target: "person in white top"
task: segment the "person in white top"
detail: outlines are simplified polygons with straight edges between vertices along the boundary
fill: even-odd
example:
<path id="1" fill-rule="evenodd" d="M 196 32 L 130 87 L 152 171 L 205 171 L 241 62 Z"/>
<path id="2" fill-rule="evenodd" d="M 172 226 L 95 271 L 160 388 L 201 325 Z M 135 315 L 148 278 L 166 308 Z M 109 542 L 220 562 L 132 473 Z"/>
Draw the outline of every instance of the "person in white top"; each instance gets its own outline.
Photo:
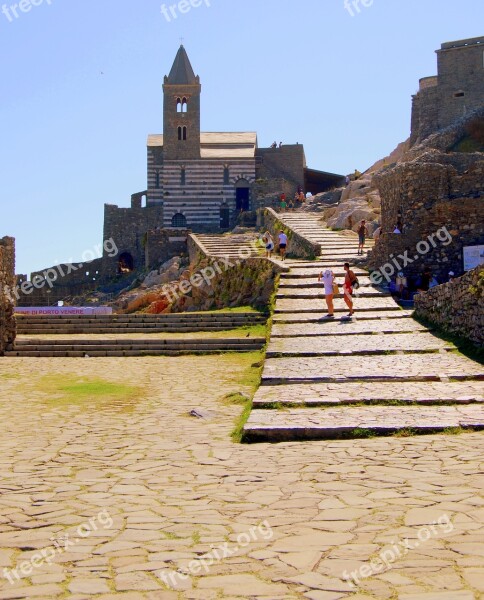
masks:
<path id="1" fill-rule="evenodd" d="M 281 230 L 278 237 L 279 241 L 279 249 L 282 262 L 283 261 L 285 260 L 286 251 L 288 240 L 288 238 L 286 234 Z"/>
<path id="2" fill-rule="evenodd" d="M 325 298 L 328 310 L 328 315 L 327 313 L 326 318 L 334 318 L 334 306 L 333 301 L 334 293 L 333 288 L 334 280 L 334 276 L 333 272 L 328 268 L 324 273 L 320 272 L 319 281 L 323 283 L 325 292 Z"/>

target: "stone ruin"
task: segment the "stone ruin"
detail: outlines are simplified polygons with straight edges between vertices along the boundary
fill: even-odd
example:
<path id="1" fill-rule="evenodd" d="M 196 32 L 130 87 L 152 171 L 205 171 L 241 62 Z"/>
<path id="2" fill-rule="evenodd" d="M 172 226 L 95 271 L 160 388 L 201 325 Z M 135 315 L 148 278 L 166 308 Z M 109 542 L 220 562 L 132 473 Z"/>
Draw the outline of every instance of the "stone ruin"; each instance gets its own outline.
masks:
<path id="1" fill-rule="evenodd" d="M 14 313 L 15 309 L 15 299 L 12 291 L 16 285 L 15 270 L 15 238 L 5 237 L 0 241 L 0 357 L 7 350 L 12 348 L 16 335 L 16 325 Z"/>

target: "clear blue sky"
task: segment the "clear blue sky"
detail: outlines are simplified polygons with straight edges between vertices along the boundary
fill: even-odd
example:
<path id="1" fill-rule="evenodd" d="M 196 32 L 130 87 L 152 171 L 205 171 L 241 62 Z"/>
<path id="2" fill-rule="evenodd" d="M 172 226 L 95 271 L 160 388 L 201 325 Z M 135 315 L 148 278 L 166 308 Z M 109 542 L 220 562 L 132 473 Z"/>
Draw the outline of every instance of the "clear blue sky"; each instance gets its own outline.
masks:
<path id="1" fill-rule="evenodd" d="M 365 168 L 388 153 L 409 135 L 411 96 L 418 89 L 418 78 L 436 74 L 436 50 L 442 42 L 483 35 L 484 5 L 483 0 L 377 0 L 351 17 L 341 0 L 203 0 L 202 5 L 169 21 L 161 14 L 161 0 L 47 0 L 15 18 L 10 7 L 20 0 L 0 0 L 9 9 L 0 15 L 0 116 L 0 175 L 1 193 L 0 234 L 17 237 L 17 272 L 24 273 L 51 266 L 57 261 L 80 260 L 82 253 L 102 243 L 103 203 L 129 206 L 130 195 L 146 188 L 146 134 L 162 132 L 162 81 L 172 65 L 181 37 L 202 84 L 202 131 L 258 131 L 260 147 L 275 141 L 304 143 L 309 167 L 342 173 Z"/>

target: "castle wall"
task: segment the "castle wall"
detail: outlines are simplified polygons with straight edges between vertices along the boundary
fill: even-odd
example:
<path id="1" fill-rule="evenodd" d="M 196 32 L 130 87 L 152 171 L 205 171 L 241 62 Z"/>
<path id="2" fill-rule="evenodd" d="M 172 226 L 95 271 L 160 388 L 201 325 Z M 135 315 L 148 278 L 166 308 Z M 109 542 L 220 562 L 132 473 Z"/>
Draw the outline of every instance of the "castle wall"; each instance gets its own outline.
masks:
<path id="1" fill-rule="evenodd" d="M 411 145 L 418 143 L 437 131 L 448 126 L 484 105 L 484 37 L 441 44 L 441 49 L 437 51 L 438 61 L 438 77 L 426 77 L 420 81 L 420 90 L 413 98 L 413 103 L 411 131 Z"/>
<path id="2" fill-rule="evenodd" d="M 117 255 L 110 257 L 105 254 L 103 258 L 103 278 L 110 278 L 117 275 L 119 258 L 122 254 L 127 253 L 132 257 L 134 269 L 143 268 L 145 264 L 145 247 L 147 231 L 163 227 L 163 208 L 159 206 L 136 207 L 130 208 L 119 208 L 115 205 L 107 205 L 105 206 L 104 223 L 104 240 L 112 239 L 115 243 L 118 250 Z"/>
<path id="3" fill-rule="evenodd" d="M 304 188 L 306 161 L 303 145 L 298 144 L 294 145 L 284 145 L 280 148 L 258 148 L 256 152 L 257 168 L 256 173 L 257 179 L 274 179 L 284 178 L 292 185 L 294 194 L 298 187 Z"/>
<path id="4" fill-rule="evenodd" d="M 15 238 L 5 237 L 0 240 L 0 356 L 2 356 L 7 349 L 11 348 L 16 336 L 16 324 L 14 315 L 15 299 L 12 291 L 15 287 L 16 283 L 15 272 Z"/>

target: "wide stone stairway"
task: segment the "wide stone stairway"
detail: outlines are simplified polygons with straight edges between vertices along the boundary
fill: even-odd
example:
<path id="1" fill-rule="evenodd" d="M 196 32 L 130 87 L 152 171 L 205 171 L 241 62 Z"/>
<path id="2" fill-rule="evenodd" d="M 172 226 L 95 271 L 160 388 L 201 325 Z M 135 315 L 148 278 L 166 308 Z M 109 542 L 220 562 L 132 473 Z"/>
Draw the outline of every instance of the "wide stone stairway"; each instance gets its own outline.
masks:
<path id="1" fill-rule="evenodd" d="M 317 219 L 301 212 L 282 215 L 283 221 L 298 233 L 321 244 L 321 255 L 316 262 L 286 261 L 291 271 L 282 274 L 276 300 L 272 329 L 261 385 L 254 398 L 253 409 L 245 428 L 245 442 L 335 438 L 341 436 L 352 437 L 401 431 L 406 433 L 431 432 L 457 428 L 484 428 L 484 368 L 461 354 L 455 346 L 442 340 L 412 318 L 411 313 L 400 308 L 391 297 L 372 286 L 365 270 L 353 268 L 361 283 L 355 298 L 356 315 L 350 320 L 342 294 L 335 299 L 335 319 L 327 319 L 323 288 L 317 281 L 319 272 L 330 266 L 341 286 L 344 279 L 343 262 L 357 259 L 357 239 L 324 229 Z"/>
<path id="2" fill-rule="evenodd" d="M 217 257 L 238 258 L 242 259 L 261 255 L 261 251 L 256 243 L 258 236 L 254 234 L 227 234 L 223 235 L 215 234 L 197 234 L 195 237 L 200 245 L 204 249 L 207 256 Z"/>
<path id="3" fill-rule="evenodd" d="M 229 331 L 264 324 L 266 319 L 263 315 L 255 312 L 240 313 L 229 312 L 187 313 L 160 315 L 134 314 L 130 315 L 78 316 L 17 316 L 18 336 L 13 350 L 6 355 L 13 357 L 107 357 L 169 355 L 208 353 L 232 351 L 245 352 L 260 350 L 265 344 L 265 338 L 251 336 L 250 331 L 231 335 Z"/>

